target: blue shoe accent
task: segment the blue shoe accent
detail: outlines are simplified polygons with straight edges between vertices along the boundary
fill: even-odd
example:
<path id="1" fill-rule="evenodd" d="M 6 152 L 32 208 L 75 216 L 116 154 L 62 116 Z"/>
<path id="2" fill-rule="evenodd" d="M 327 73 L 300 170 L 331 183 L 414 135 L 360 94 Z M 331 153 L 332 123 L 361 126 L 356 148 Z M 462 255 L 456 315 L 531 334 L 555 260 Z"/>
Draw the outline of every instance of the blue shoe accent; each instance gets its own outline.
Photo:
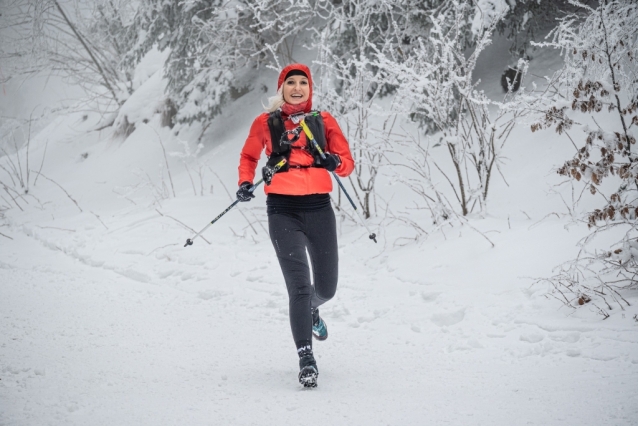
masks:
<path id="1" fill-rule="evenodd" d="M 318 309 L 314 309 L 312 313 L 313 317 L 312 333 L 315 338 L 320 341 L 326 340 L 328 338 L 328 334 L 327 327 L 323 319 L 319 316 Z"/>

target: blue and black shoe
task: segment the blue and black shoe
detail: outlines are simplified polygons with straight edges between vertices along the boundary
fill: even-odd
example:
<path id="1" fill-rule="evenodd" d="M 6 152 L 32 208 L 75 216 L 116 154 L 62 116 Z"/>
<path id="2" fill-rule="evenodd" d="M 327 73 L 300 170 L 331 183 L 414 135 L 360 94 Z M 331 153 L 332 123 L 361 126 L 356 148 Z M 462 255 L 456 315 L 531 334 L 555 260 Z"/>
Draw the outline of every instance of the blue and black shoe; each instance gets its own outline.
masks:
<path id="1" fill-rule="evenodd" d="M 312 311 L 313 324 L 312 327 L 312 333 L 315 338 L 320 341 L 326 340 L 328 337 L 328 333 L 326 324 L 323 320 L 319 315 L 318 308 L 314 308 Z"/>

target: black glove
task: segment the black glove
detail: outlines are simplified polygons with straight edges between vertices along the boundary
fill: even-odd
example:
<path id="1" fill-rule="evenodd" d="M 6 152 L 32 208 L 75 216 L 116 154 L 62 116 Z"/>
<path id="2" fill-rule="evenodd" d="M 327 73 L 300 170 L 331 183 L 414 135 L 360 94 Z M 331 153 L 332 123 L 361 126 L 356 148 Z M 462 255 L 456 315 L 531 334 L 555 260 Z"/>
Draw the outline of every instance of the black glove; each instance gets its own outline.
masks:
<path id="1" fill-rule="evenodd" d="M 333 172 L 341 163 L 340 157 L 337 155 L 329 154 L 325 154 L 325 158 L 321 158 L 320 163 L 322 166 L 326 168 L 329 172 Z"/>
<path id="2" fill-rule="evenodd" d="M 242 202 L 247 202 L 256 196 L 249 190 L 251 189 L 253 185 L 249 182 L 246 181 L 241 183 L 237 192 L 236 193 L 237 200 L 238 200 Z"/>

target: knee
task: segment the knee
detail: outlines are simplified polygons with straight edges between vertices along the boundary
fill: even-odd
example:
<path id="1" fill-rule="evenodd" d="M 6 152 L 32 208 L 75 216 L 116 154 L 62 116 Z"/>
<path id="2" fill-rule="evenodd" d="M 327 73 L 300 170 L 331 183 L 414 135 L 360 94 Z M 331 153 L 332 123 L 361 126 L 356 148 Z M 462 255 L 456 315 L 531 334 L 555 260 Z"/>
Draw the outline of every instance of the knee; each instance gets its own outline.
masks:
<path id="1" fill-rule="evenodd" d="M 300 298 L 298 299 L 308 298 L 312 296 L 312 288 L 309 282 L 298 281 L 291 283 L 287 283 L 287 288 L 290 299 L 296 298 L 294 299 Z"/>
<path id="2" fill-rule="evenodd" d="M 316 297 L 317 297 L 323 301 L 327 301 L 331 299 L 335 296 L 336 292 L 337 284 L 337 277 L 327 280 L 317 281 L 315 284 L 315 293 Z"/>

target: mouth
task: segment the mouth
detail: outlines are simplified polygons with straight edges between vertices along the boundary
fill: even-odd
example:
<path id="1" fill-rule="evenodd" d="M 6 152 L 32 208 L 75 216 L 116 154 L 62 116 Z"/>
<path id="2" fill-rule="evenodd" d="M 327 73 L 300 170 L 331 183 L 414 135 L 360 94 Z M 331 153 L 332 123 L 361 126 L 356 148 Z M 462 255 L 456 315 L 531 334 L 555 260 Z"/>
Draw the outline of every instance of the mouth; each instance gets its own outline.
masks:
<path id="1" fill-rule="evenodd" d="M 304 97 L 303 96 L 302 94 L 292 94 L 291 96 L 292 98 L 296 98 L 300 99 Z"/>

